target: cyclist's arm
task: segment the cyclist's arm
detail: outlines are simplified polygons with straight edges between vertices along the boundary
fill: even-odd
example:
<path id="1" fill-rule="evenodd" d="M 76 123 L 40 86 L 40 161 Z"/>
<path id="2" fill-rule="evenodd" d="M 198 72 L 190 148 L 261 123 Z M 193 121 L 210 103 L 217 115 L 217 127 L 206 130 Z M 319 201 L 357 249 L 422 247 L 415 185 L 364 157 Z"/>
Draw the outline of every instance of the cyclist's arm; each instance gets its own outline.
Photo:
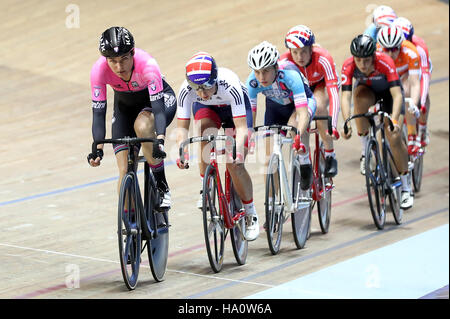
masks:
<path id="1" fill-rule="evenodd" d="M 106 131 L 106 119 L 107 101 L 92 101 L 93 118 L 92 125 L 92 130 L 93 140 L 96 141 L 100 140 L 105 139 Z M 96 147 L 99 149 L 103 149 L 103 144 L 100 144 Z"/>
<path id="2" fill-rule="evenodd" d="M 337 127 L 338 115 L 340 111 L 339 95 L 338 90 L 339 92 L 339 82 L 337 74 L 335 69 L 335 65 L 331 57 L 327 59 L 324 57 L 319 59 L 320 66 L 321 64 L 323 71 L 325 75 L 325 79 L 326 89 L 328 94 L 329 100 L 329 114 L 332 118 L 332 125 L 335 129 Z"/>
<path id="3" fill-rule="evenodd" d="M 403 97 L 400 86 L 393 86 L 390 88 L 390 92 L 392 96 L 393 100 L 392 115 L 392 119 L 396 122 L 398 123 L 401 112 L 401 110 L 403 102 Z"/>
<path id="4" fill-rule="evenodd" d="M 237 117 L 233 118 L 233 120 L 236 130 L 236 152 L 241 154 L 244 155 L 244 151 L 245 143 L 247 139 L 248 132 L 246 116 L 242 117 Z"/>
<path id="5" fill-rule="evenodd" d="M 409 74 L 410 88 L 410 96 L 412 99 L 412 100 L 416 106 L 419 106 L 420 100 L 421 89 L 420 76 L 419 74 Z"/>
<path id="6" fill-rule="evenodd" d="M 421 89 L 420 96 L 421 97 L 420 104 L 421 107 L 426 107 L 426 101 L 428 94 L 430 82 L 430 75 L 429 70 L 430 68 L 429 63 L 429 59 L 426 52 L 425 51 L 421 46 L 416 47 L 420 57 L 421 72 L 420 81 L 420 85 Z"/>
<path id="7" fill-rule="evenodd" d="M 152 96 L 150 96 L 150 99 L 152 107 L 152 111 L 154 115 L 154 124 L 157 137 L 157 139 L 165 139 L 166 129 L 166 123 L 167 125 L 166 117 L 164 99 L 164 95 L 162 91 L 157 94 Z"/>
<path id="8" fill-rule="evenodd" d="M 341 93 L 341 103 L 342 117 L 344 121 L 350 117 L 351 115 L 351 105 L 352 91 L 350 90 L 345 90 L 343 89 Z"/>
<path id="9" fill-rule="evenodd" d="M 309 125 L 310 121 L 310 115 L 308 111 L 308 107 L 298 107 L 297 109 L 296 107 L 297 120 L 298 118 L 297 125 L 297 131 L 298 129 L 300 135 L 302 136 L 306 131 Z"/>

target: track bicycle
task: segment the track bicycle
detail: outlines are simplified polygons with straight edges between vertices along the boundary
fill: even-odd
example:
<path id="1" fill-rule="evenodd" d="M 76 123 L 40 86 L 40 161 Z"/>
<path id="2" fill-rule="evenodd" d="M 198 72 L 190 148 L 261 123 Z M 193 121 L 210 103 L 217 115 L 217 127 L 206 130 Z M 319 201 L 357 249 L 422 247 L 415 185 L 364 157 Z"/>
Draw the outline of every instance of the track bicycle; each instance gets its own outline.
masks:
<path id="1" fill-rule="evenodd" d="M 225 171 L 225 188 L 222 188 L 222 184 L 217 159 L 217 155 L 224 154 L 226 151 L 217 149 L 216 141 L 225 141 L 232 145 L 232 153 L 233 161 L 236 157 L 236 145 L 233 137 L 225 135 L 210 135 L 199 137 L 192 137 L 187 139 L 181 143 L 179 151 L 180 159 L 184 159 L 185 149 L 189 144 L 197 142 L 206 142 L 210 143 L 210 162 L 206 168 L 203 181 L 202 198 L 203 202 L 202 209 L 204 234 L 207 253 L 210 265 L 214 272 L 220 272 L 223 267 L 225 240 L 229 232 L 230 233 L 233 252 L 236 260 L 239 265 L 245 264 L 247 258 L 248 248 L 248 242 L 245 237 L 246 224 L 245 217 L 245 211 L 239 197 L 234 188 L 230 173 L 227 168 Z"/>
<path id="2" fill-rule="evenodd" d="M 141 255 L 146 247 L 153 278 L 158 282 L 163 281 L 167 265 L 169 233 L 168 209 L 160 209 L 161 194 L 157 188 L 155 179 L 145 158 L 134 153 L 134 146 L 144 142 L 154 142 L 156 139 L 148 138 L 125 137 L 116 139 L 106 139 L 95 141 L 92 146 L 94 152 L 99 144 L 111 143 L 118 144 L 125 144 L 128 149 L 128 165 L 127 172 L 121 182 L 118 207 L 118 231 L 117 229 L 120 262 L 123 277 L 125 284 L 129 290 L 134 290 L 138 282 L 138 278 L 141 261 Z M 144 163 L 144 202 L 142 199 L 137 172 L 138 163 Z"/>
<path id="3" fill-rule="evenodd" d="M 388 198 L 390 208 L 393 214 L 395 222 L 398 226 L 402 221 L 403 211 L 400 207 L 401 195 L 401 187 L 402 183 L 399 175 L 395 167 L 391 149 L 385 134 L 385 119 L 391 131 L 395 128 L 388 113 L 378 110 L 377 111 L 354 115 L 347 119 L 344 124 L 344 133 L 348 134 L 348 122 L 353 119 L 363 117 L 367 119 L 370 125 L 369 135 L 367 145 L 365 151 L 365 174 L 367 193 L 370 209 L 375 225 L 380 230 L 384 228 L 386 217 L 386 203 Z M 378 143 L 377 136 L 377 132 L 380 132 L 381 144 Z"/>
<path id="4" fill-rule="evenodd" d="M 270 131 L 274 136 L 274 148 L 270 158 L 267 170 L 265 203 L 266 211 L 266 231 L 269 248 L 272 254 L 277 254 L 280 250 L 283 226 L 290 214 L 294 240 L 298 249 L 303 248 L 309 236 L 312 210 L 314 203 L 318 201 L 319 220 L 324 233 L 328 231 L 329 219 L 331 208 L 331 198 L 332 182 L 329 178 L 325 179 L 324 175 L 325 161 L 323 147 L 319 142 L 319 135 L 316 134 L 316 146 L 313 165 L 313 182 L 310 189 L 305 191 L 300 188 L 301 178 L 299 156 L 294 153 L 291 146 L 289 148 L 289 167 L 290 177 L 289 181 L 282 152 L 282 146 L 286 144 L 290 146 L 294 143 L 292 138 L 282 136 L 281 132 L 291 131 L 298 134 L 296 127 L 285 125 L 256 126 L 255 131 Z M 329 132 L 332 133 L 330 117 L 315 117 L 314 120 L 329 120 Z M 317 133 L 317 129 L 312 131 Z"/>

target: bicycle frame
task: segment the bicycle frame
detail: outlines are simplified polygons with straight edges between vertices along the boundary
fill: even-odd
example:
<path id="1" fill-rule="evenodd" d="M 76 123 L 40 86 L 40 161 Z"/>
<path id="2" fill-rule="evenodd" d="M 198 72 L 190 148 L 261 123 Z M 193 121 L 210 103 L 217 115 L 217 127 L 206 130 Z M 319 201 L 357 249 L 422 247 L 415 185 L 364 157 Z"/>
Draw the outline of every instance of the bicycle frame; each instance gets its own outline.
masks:
<path id="1" fill-rule="evenodd" d="M 225 193 L 224 193 L 218 165 L 217 158 L 218 153 L 222 155 L 224 150 L 218 152 L 216 149 L 216 140 L 231 140 L 233 147 L 233 159 L 236 159 L 236 148 L 235 141 L 231 136 L 217 135 L 219 136 L 210 135 L 205 137 L 192 137 L 183 142 L 180 146 L 180 158 L 184 158 L 184 148 L 187 144 L 206 141 L 211 143 L 210 158 L 210 164 L 215 169 L 217 173 L 216 175 L 218 188 L 219 202 L 219 207 L 220 213 L 223 217 L 225 226 L 228 230 L 240 224 L 236 222 L 245 215 L 245 211 L 232 216 L 230 209 L 231 197 L 231 187 L 232 179 L 227 168 L 225 172 Z"/>

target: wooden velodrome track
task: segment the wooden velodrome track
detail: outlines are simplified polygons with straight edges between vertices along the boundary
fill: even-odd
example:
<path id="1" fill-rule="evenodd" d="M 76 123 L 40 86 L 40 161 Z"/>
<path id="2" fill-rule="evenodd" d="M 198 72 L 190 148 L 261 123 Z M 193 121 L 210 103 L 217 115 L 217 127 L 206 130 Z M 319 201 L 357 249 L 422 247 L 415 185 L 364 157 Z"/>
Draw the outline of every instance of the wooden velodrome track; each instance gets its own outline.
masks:
<path id="1" fill-rule="evenodd" d="M 0 169 L 0 298 L 241 298 L 448 223 L 449 105 L 448 75 L 449 63 L 449 27 L 448 2 L 433 0 L 363 1 L 317 1 L 302 5 L 305 1 L 164 1 L 75 1 L 79 14 L 79 27 L 72 28 L 74 9 L 61 1 L 2 0 L 0 14 L 2 37 L 0 74 L 2 78 L 0 109 L 1 162 Z M 167 80 L 177 92 L 184 77 L 184 64 L 195 51 L 203 50 L 212 53 L 219 65 L 233 69 L 244 82 L 250 72 L 246 60 L 248 49 L 265 39 L 284 51 L 284 35 L 290 27 L 299 24 L 311 26 L 318 42 L 333 55 L 339 74 L 344 60 L 348 56 L 351 38 L 365 29 L 370 9 L 382 4 L 393 6 L 399 16 L 405 16 L 413 22 L 416 33 L 426 40 L 433 62 L 431 93 L 432 108 L 429 122 L 431 142 L 426 155 L 422 191 L 417 194 L 414 207 L 405 213 L 403 226 L 396 227 L 389 213 L 385 230 L 377 232 L 368 209 L 364 179 L 359 172 L 360 141 L 356 136 L 349 141 L 338 140 L 335 145 L 339 163 L 339 174 L 335 179 L 330 233 L 321 235 L 315 209 L 313 214 L 312 235 L 303 250 L 296 250 L 288 221 L 286 225 L 281 252 L 275 256 L 270 255 L 264 230 L 257 240 L 249 244 L 249 253 L 246 266 L 237 266 L 228 239 L 224 270 L 215 275 L 210 268 L 204 246 L 201 213 L 195 208 L 200 184 L 197 165 L 183 172 L 173 164 L 176 153 L 174 146 L 175 120 L 168 129 L 170 157 L 166 169 L 173 196 L 173 208 L 170 213 L 170 253 L 165 282 L 155 283 L 147 264 L 143 265 L 137 290 L 129 292 L 123 284 L 117 250 L 116 225 L 117 196 L 116 192 L 117 170 L 112 149 L 108 146 L 100 168 L 90 168 L 86 161 L 92 140 L 91 131 L 92 118 L 89 77 L 90 69 L 98 57 L 98 38 L 102 31 L 113 25 L 126 26 L 134 35 L 137 47 L 144 49 L 155 57 Z M 262 224 L 264 220 L 264 180 L 260 165 L 255 162 L 247 165 L 252 176 L 257 210 Z M 110 90 L 106 136 L 110 136 L 112 95 Z M 79 287 L 66 284 L 78 274 Z M 260 106 L 257 123 L 262 123 L 264 106 Z"/>

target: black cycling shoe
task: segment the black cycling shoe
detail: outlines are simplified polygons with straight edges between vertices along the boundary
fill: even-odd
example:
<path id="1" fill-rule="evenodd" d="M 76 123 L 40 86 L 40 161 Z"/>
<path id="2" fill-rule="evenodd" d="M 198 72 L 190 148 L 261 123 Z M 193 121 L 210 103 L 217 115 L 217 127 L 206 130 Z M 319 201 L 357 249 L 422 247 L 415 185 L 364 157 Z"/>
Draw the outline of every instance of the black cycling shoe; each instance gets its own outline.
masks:
<path id="1" fill-rule="evenodd" d="M 309 189 L 311 186 L 313 179 L 312 165 L 310 164 L 306 164 L 304 165 L 300 165 L 300 170 L 301 178 L 300 185 L 301 189 L 305 191 Z"/>
<path id="2" fill-rule="evenodd" d="M 324 173 L 325 177 L 335 177 L 337 174 L 337 161 L 334 157 L 328 156 L 325 160 L 325 171 Z"/>

